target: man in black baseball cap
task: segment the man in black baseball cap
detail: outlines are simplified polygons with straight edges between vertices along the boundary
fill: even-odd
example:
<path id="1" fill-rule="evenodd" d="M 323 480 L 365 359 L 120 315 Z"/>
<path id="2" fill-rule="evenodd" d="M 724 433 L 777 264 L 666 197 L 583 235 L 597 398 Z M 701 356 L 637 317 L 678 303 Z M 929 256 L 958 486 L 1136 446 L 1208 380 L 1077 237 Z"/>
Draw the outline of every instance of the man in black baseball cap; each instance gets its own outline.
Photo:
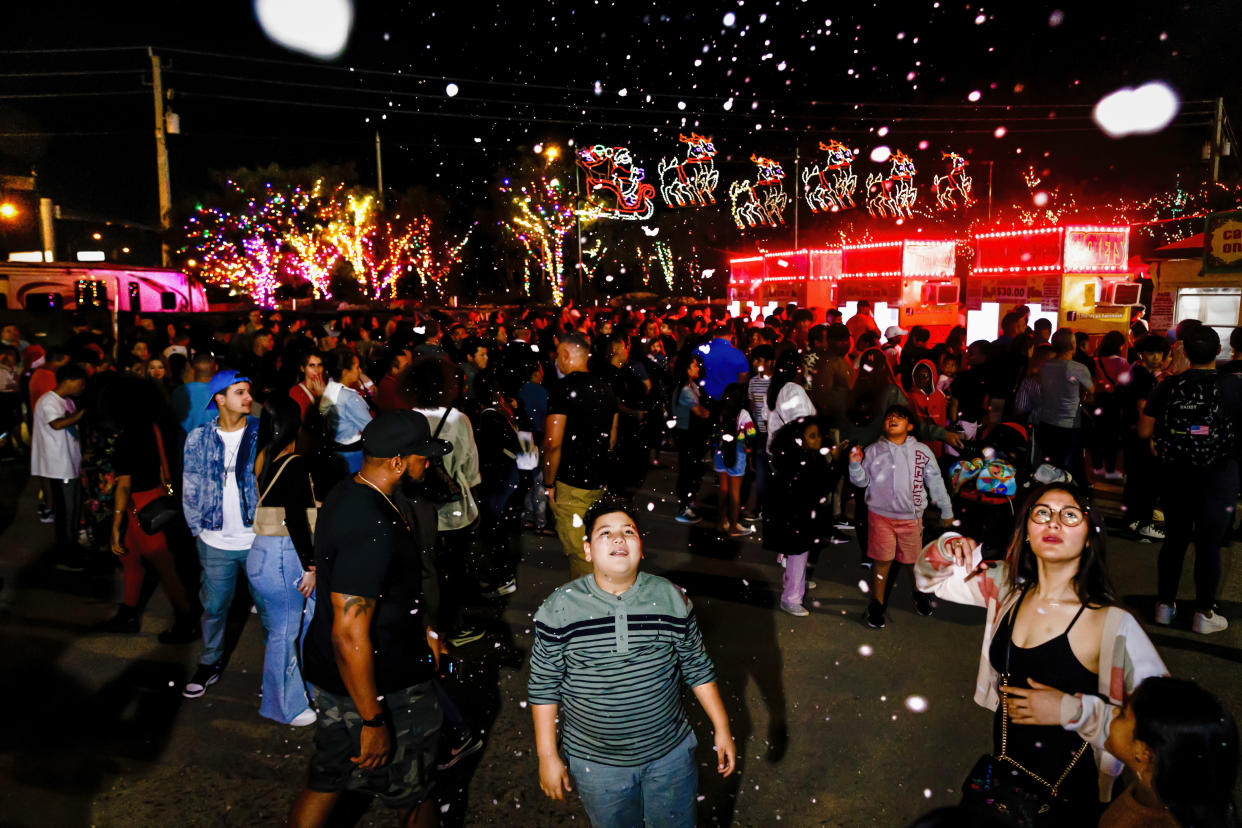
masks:
<path id="1" fill-rule="evenodd" d="M 405 477 L 415 481 L 423 477 L 428 458 L 445 456 L 451 449 L 449 442 L 433 438 L 426 418 L 416 411 L 400 410 L 383 413 L 364 428 L 362 469 L 332 490 L 319 513 L 315 535 L 318 602 L 304 643 L 303 675 L 313 687 L 319 714 L 308 783 L 294 804 L 288 822 L 298 825 L 325 825 L 342 791 L 370 792 L 401 813 L 401 824 L 424 824 L 434 817 L 430 771 L 434 768 L 442 714 L 431 684 L 442 652 L 423 593 L 420 547 L 426 546 L 428 527 L 434 543 L 435 513 L 428 512 L 426 528 L 412 510 L 398 508 L 398 488 Z"/>

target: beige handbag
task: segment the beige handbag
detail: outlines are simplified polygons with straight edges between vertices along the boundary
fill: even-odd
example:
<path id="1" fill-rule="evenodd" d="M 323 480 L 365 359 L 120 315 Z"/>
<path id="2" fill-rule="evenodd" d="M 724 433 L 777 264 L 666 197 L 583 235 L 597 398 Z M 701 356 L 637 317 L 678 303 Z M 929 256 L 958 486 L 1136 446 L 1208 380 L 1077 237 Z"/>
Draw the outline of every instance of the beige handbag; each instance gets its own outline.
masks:
<path id="1" fill-rule="evenodd" d="M 286 511 L 285 507 L 267 507 L 262 505 L 263 500 L 270 491 L 291 460 L 283 464 L 261 495 L 256 509 L 252 528 L 257 536 L 289 536 L 288 528 L 285 523 Z M 314 506 L 306 508 L 307 521 L 313 538 L 316 526 L 318 510 L 321 504 L 314 491 L 313 477 L 308 472 L 308 480 L 311 489 Z"/>

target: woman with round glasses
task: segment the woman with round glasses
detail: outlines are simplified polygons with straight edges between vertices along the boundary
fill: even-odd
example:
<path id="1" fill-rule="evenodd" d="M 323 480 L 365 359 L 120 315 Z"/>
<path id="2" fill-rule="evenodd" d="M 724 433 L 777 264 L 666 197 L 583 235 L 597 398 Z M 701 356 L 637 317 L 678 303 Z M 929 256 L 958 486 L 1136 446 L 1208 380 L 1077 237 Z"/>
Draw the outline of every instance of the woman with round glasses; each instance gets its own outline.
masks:
<path id="1" fill-rule="evenodd" d="M 1110 723 L 1142 679 L 1168 671 L 1134 615 L 1120 607 L 1106 570 L 1104 522 L 1075 487 L 1054 483 L 1037 488 L 1028 498 L 1002 561 L 983 561 L 978 542 L 950 532 L 926 546 L 916 565 L 917 588 L 955 602 L 986 607 L 987 613 L 974 701 L 994 713 L 994 756 L 1002 755 L 1002 695 L 1009 718 L 1004 754 L 1014 761 L 1004 765 L 1045 794 L 1058 780 L 1057 797 L 1082 816 L 1082 824 L 1094 826 L 1123 766 L 1105 747 Z"/>

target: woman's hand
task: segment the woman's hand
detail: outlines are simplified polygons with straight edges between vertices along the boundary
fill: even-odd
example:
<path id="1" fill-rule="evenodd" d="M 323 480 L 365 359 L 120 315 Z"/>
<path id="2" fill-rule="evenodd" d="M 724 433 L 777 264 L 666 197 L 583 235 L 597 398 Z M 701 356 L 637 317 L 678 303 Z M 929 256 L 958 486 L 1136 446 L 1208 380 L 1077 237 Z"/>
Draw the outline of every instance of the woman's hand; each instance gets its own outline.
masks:
<path id="1" fill-rule="evenodd" d="M 979 545 L 975 540 L 965 537 L 954 537 L 943 542 L 943 550 L 952 557 L 954 564 L 961 566 L 969 566 L 973 556 L 973 551 Z"/>
<path id="2" fill-rule="evenodd" d="M 124 544 L 121 532 L 115 529 L 112 533 L 110 544 L 111 552 L 118 557 L 123 557 L 127 556 L 129 552 Z"/>
<path id="3" fill-rule="evenodd" d="M 1031 689 L 1004 686 L 1000 689 L 1008 695 L 1007 707 L 1011 720 L 1017 724 L 1040 725 L 1060 725 L 1062 700 L 1065 694 L 1060 691 L 1030 679 Z"/>
<path id="4" fill-rule="evenodd" d="M 299 581 L 297 587 L 297 591 L 305 597 L 311 597 L 315 590 L 316 582 L 316 575 L 313 567 L 308 571 L 304 572 Z"/>

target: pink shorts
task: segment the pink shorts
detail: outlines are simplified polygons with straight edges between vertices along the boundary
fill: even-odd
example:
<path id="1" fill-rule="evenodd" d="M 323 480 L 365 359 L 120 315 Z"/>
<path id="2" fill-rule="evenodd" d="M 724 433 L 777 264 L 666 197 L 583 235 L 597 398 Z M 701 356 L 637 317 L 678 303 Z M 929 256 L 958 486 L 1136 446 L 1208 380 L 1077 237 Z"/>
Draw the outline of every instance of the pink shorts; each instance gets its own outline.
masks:
<path id="1" fill-rule="evenodd" d="M 879 561 L 891 561 L 895 558 L 902 564 L 914 564 L 922 548 L 922 520 L 905 520 L 888 518 L 873 512 L 868 512 L 868 558 Z"/>

